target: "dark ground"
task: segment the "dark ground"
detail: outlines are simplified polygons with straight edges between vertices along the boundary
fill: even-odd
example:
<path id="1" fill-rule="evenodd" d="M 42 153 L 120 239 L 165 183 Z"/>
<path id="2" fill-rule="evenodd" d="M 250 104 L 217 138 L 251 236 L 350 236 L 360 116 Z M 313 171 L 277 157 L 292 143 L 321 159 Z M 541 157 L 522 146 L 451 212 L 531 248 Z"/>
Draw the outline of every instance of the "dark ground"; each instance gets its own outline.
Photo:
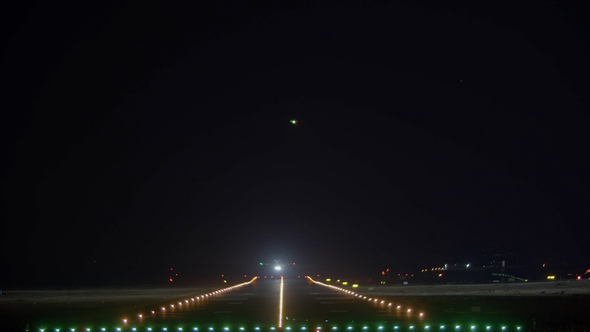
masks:
<path id="1" fill-rule="evenodd" d="M 370 302 L 300 279 L 285 279 L 284 294 L 283 329 L 290 327 L 295 330 L 320 326 L 342 330 L 347 326 L 352 326 L 355 331 L 365 326 L 372 331 L 381 326 L 390 331 L 397 325 L 405 332 L 415 325 L 417 330 L 423 330 L 427 326 L 438 331 L 443 324 L 448 330 L 460 324 L 464 331 L 474 324 L 477 330 L 483 330 L 489 325 L 493 331 L 500 331 L 502 326 L 507 326 L 507 332 L 516 331 L 516 325 L 525 329 L 532 328 L 535 320 L 537 328 L 554 330 L 566 325 L 586 326 L 590 321 L 590 296 L 584 296 L 436 296 L 404 296 L 378 295 L 378 303 Z M 103 327 L 108 331 L 115 331 L 117 326 L 129 331 L 134 327 L 140 332 L 150 327 L 159 332 L 165 327 L 170 330 L 213 327 L 216 331 L 226 326 L 232 331 L 242 326 L 248 331 L 254 331 L 254 327 L 260 326 L 262 332 L 278 325 L 279 279 L 257 281 L 250 285 L 201 301 L 191 302 L 189 297 L 205 293 L 205 288 L 188 288 L 171 292 L 167 296 L 160 290 L 152 289 L 134 290 L 124 294 L 120 291 L 103 292 L 103 298 L 94 293 L 74 297 L 69 305 L 64 297 L 54 296 L 35 304 L 31 304 L 31 298 L 21 301 L 10 301 L 10 294 L 3 296 L 0 305 L 0 319 L 3 331 L 22 331 L 28 320 L 32 329 L 89 329 L 96 331 Z M 172 309 L 170 305 L 187 299 L 190 304 Z M 162 305 L 168 308 L 164 313 L 160 312 Z M 155 317 L 150 317 L 151 310 L 156 311 Z M 128 319 L 127 326 L 121 322 L 124 318 Z M 143 314 L 144 318 L 138 320 L 138 314 Z"/>

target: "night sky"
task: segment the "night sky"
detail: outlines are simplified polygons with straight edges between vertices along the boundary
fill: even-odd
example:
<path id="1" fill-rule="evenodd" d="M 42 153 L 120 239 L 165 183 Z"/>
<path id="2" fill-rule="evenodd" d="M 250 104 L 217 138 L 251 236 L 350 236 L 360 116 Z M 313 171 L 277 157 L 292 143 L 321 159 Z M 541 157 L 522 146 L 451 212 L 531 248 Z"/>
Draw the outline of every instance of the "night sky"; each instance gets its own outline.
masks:
<path id="1" fill-rule="evenodd" d="M 3 12 L 1 156 L 1 282 L 6 284 L 101 283 L 132 274 L 138 282 L 152 282 L 171 266 L 188 271 L 238 269 L 278 259 L 317 269 L 374 273 L 386 268 L 411 270 L 474 259 L 483 252 L 512 253 L 528 264 L 550 261 L 590 265 L 589 117 L 590 93 L 590 6 L 579 1 L 538 1 L 528 6 L 506 6 L 496 3 L 455 5 L 409 1 L 257 2 L 144 1 L 114 2 L 23 3 Z"/>

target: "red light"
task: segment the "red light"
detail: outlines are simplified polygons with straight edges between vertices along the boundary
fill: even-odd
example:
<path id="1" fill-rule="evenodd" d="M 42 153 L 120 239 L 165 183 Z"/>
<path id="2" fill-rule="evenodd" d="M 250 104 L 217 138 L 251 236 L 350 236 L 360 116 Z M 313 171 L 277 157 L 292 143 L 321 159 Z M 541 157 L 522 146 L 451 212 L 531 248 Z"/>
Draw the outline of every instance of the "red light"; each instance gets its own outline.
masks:
<path id="1" fill-rule="evenodd" d="M 296 265 L 294 262 L 293 265 Z"/>
<path id="2" fill-rule="evenodd" d="M 175 275 L 178 276 L 178 274 Z"/>
<path id="3" fill-rule="evenodd" d="M 245 279 L 247 276 L 248 275 L 244 275 Z"/>
<path id="4" fill-rule="evenodd" d="M 267 278 L 265 275 L 264 278 Z"/>
<path id="5" fill-rule="evenodd" d="M 317 275 L 317 277 L 320 277 L 320 275 Z"/>
<path id="6" fill-rule="evenodd" d="M 170 268 L 170 270 L 173 270 L 173 268 Z"/>
<path id="7" fill-rule="evenodd" d="M 300 278 L 300 276 L 297 277 Z"/>
<path id="8" fill-rule="evenodd" d="M 385 271 L 380 272 L 383 274 L 381 275 L 385 275 Z"/>
<path id="9" fill-rule="evenodd" d="M 221 276 L 222 277 L 224 277 L 223 273 Z"/>
<path id="10" fill-rule="evenodd" d="M 168 279 L 170 280 L 168 281 L 173 282 L 173 279 L 171 278 Z"/>
<path id="11" fill-rule="evenodd" d="M 273 276 L 269 277 L 272 278 L 273 278 Z"/>
<path id="12" fill-rule="evenodd" d="M 577 276 L 577 280 L 581 280 L 581 276 Z"/>

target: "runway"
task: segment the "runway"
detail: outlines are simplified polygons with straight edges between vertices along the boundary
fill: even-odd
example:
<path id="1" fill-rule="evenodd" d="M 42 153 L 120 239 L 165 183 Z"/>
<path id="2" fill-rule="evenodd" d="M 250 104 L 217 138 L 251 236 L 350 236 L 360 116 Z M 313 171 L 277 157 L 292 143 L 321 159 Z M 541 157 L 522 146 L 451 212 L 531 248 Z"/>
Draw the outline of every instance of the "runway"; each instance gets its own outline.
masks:
<path id="1" fill-rule="evenodd" d="M 240 284 L 188 297 L 178 298 L 153 305 L 121 311 L 95 318 L 89 318 L 83 321 L 57 313 L 51 320 L 34 321 L 29 328 L 40 332 L 175 332 L 198 331 L 202 332 L 281 331 L 313 331 L 318 332 L 333 331 L 392 331 L 517 332 L 523 329 L 522 320 L 505 319 L 500 316 L 491 316 L 482 320 L 479 312 L 472 315 L 447 314 L 442 310 L 437 310 L 389 296 L 374 297 L 336 286 L 301 277 L 297 278 L 252 279 Z"/>

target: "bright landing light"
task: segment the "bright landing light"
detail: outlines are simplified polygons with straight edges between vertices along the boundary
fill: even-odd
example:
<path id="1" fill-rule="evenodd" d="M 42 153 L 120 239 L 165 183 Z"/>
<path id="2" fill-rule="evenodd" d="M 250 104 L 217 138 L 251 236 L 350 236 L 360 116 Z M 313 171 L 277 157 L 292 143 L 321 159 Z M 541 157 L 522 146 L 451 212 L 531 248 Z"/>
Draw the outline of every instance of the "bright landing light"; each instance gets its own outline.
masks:
<path id="1" fill-rule="evenodd" d="M 275 266 L 275 270 L 281 270 L 281 267 L 279 266 Z"/>

